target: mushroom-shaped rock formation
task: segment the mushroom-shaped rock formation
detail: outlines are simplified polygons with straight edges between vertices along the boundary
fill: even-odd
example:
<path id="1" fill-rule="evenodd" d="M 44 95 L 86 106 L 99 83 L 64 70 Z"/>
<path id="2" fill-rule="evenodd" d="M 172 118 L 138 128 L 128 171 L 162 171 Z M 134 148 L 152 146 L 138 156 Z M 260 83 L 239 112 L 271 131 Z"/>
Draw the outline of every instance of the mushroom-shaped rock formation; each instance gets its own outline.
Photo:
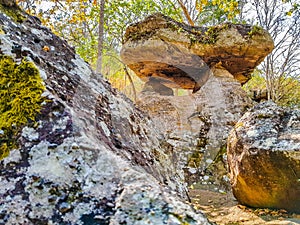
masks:
<path id="1" fill-rule="evenodd" d="M 162 83 L 167 86 L 173 88 L 173 87 L 198 90 L 207 80 L 211 73 L 210 69 L 216 65 L 228 71 L 242 84 L 249 80 L 254 69 L 272 50 L 274 46 L 273 40 L 267 32 L 261 28 L 255 26 L 227 23 L 209 28 L 199 27 L 193 27 L 177 22 L 170 18 L 159 13 L 157 13 L 145 19 L 144 21 L 136 23 L 128 27 L 126 31 L 124 44 L 121 53 L 122 60 L 144 81 L 148 81 L 149 77 L 153 77 L 160 78 Z"/>
<path id="2" fill-rule="evenodd" d="M 227 149 L 231 180 L 234 195 L 240 203 L 253 207 L 263 208 L 263 207 L 280 209 L 281 208 L 300 213 L 300 128 L 300 110 L 294 110 L 288 111 L 270 102 L 266 102 L 256 106 L 244 115 L 235 126 L 228 138 L 228 149 Z"/>

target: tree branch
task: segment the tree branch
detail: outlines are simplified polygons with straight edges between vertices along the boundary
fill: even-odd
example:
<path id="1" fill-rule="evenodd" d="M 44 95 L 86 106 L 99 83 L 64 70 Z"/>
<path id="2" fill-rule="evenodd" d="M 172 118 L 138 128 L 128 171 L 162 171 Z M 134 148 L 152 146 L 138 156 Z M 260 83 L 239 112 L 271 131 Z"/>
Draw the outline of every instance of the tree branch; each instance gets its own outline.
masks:
<path id="1" fill-rule="evenodd" d="M 192 19 L 191 18 L 191 17 L 187 9 L 184 4 L 183 4 L 181 0 L 177 0 L 177 1 L 180 5 L 180 6 L 182 9 L 186 18 L 191 26 L 195 26 L 195 25 Z"/>

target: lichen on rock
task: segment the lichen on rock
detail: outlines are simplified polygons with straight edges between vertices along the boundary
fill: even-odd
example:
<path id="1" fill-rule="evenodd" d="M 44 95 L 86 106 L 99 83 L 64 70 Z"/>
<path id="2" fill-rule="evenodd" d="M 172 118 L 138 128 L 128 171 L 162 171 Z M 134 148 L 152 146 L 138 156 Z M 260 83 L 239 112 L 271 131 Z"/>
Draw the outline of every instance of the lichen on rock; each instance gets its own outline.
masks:
<path id="1" fill-rule="evenodd" d="M 223 190 L 230 190 L 230 185 L 227 178 L 226 145 L 227 139 L 229 132 L 242 115 L 252 106 L 252 101 L 242 89 L 240 84 L 231 77 L 226 77 L 224 71 L 215 72 L 220 76 L 213 77 L 207 81 L 205 85 L 194 95 L 176 96 L 167 96 L 157 92 L 143 91 L 138 97 L 137 105 L 150 115 L 157 129 L 165 135 L 165 141 L 174 149 L 173 154 L 177 161 L 177 166 L 185 171 L 185 181 L 189 184 L 213 183 L 219 188 Z M 204 175 L 209 175 L 210 181 L 203 181 Z"/>
<path id="2" fill-rule="evenodd" d="M 12 151 L 10 155 L 0 161 L 0 224 L 56 224 L 122 224 L 125 220 L 130 224 L 149 224 L 149 210 L 154 209 L 156 224 L 175 224 L 179 222 L 202 225 L 209 223 L 203 214 L 197 213 L 182 199 L 186 185 L 181 176 L 182 172 L 176 170 L 174 161 L 168 154 L 173 151 L 162 146 L 161 136 L 154 127 L 152 121 L 128 99 L 111 87 L 105 79 L 96 75 L 88 64 L 83 61 L 67 43 L 42 26 L 39 20 L 28 15 L 22 24 L 17 23 L 4 13 L 0 11 L 0 27 L 6 32 L 0 35 L 0 53 L 11 56 L 18 63 L 24 56 L 35 64 L 42 75 L 46 88 L 43 94 L 45 100 L 33 126 L 25 125 L 18 136 L 19 149 Z M 142 210 L 137 209 L 135 197 L 143 196 Z M 44 46 L 49 46 L 49 51 L 44 51 Z"/>
<path id="3" fill-rule="evenodd" d="M 234 195 L 240 203 L 244 204 L 251 207 L 283 209 L 293 212 L 300 212 L 300 187 L 299 183 L 300 169 L 300 114 L 299 110 L 291 110 L 282 108 L 271 102 L 266 102 L 257 105 L 243 116 L 229 135 L 227 152 L 230 172 L 230 177 Z"/>
<path id="4" fill-rule="evenodd" d="M 42 94 L 45 89 L 44 85 L 38 70 L 33 63 L 23 59 L 21 63 L 17 64 L 12 57 L 4 55 L 0 55 L 0 122 L 0 159 L 7 156 L 10 150 L 17 147 L 16 138 L 22 127 L 26 124 L 34 122 L 36 115 L 40 112 L 43 99 Z"/>

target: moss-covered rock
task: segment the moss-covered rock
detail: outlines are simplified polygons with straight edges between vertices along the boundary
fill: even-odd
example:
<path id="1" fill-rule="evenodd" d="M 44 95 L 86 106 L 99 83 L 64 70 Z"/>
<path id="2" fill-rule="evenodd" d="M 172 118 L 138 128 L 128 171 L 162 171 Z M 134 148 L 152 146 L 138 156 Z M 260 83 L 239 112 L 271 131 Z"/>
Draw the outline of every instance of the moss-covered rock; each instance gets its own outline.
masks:
<path id="1" fill-rule="evenodd" d="M 37 114 L 40 110 L 43 99 L 41 95 L 45 89 L 38 70 L 33 63 L 23 59 L 21 63 L 17 64 L 10 56 L 0 55 L 0 138 L 0 160 L 8 155 L 10 150 L 16 147 L 16 137 L 22 126 L 26 124 L 34 121 Z"/>
<path id="2" fill-rule="evenodd" d="M 151 121 L 127 99 L 115 90 L 103 79 L 94 73 L 87 63 L 83 61 L 65 41 L 59 38 L 41 25 L 39 20 L 29 15 L 22 24 L 14 22 L 11 17 L 0 12 L 0 26 L 5 32 L 0 38 L 0 55 L 11 55 L 15 61 L 9 60 L 9 73 L 13 81 L 7 86 L 24 84 L 15 78 L 22 70 L 17 64 L 23 56 L 33 61 L 45 83 L 46 89 L 43 95 L 47 100 L 42 106 L 41 113 L 36 116 L 36 126 L 25 125 L 18 136 L 19 150 L 12 150 L 9 156 L 0 161 L 0 224 L 147 224 L 154 218 L 156 224 L 175 224 L 186 223 L 198 225 L 210 224 L 204 216 L 193 211 L 191 207 L 175 196 L 171 190 L 177 191 L 183 195 L 185 186 L 172 158 L 166 154 L 172 150 L 167 149 L 161 145 L 161 136 L 153 126 Z M 37 76 L 36 69 L 31 73 L 21 73 L 30 79 L 34 73 Z M 34 110 L 32 116 L 21 119 L 30 123 L 34 118 Z M 26 107 L 34 105 L 28 102 L 20 108 Z M 31 93 L 39 90 L 32 88 Z M 137 198 L 143 199 L 137 204 Z M 50 47 L 45 52 L 45 46 Z M 38 99 L 32 101 L 38 103 Z"/>

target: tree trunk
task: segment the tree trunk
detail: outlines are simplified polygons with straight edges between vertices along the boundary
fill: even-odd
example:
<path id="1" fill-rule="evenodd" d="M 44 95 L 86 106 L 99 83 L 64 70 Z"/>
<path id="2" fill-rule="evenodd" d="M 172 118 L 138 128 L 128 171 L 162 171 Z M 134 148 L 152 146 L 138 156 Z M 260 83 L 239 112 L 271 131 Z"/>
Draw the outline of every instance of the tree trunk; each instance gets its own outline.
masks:
<path id="1" fill-rule="evenodd" d="M 101 0 L 100 3 L 99 19 L 99 23 L 98 30 L 99 28 L 98 45 L 98 49 L 97 62 L 96 73 L 101 73 L 102 67 L 102 57 L 104 33 L 104 12 L 105 0 Z"/>

